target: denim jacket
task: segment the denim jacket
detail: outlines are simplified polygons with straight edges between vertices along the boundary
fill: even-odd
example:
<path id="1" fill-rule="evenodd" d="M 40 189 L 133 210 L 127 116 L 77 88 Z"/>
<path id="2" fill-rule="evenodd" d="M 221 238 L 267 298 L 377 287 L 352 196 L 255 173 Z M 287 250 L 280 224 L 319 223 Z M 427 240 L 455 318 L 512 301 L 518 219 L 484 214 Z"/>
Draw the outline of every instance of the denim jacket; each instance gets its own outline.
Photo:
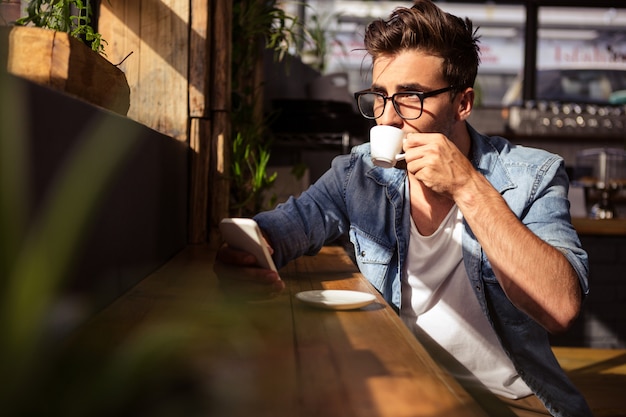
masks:
<path id="1" fill-rule="evenodd" d="M 274 248 L 274 259 L 278 267 L 302 255 L 314 255 L 327 243 L 347 234 L 354 247 L 356 261 L 361 272 L 393 307 L 400 309 L 401 274 L 407 254 L 410 229 L 409 189 L 405 169 L 375 167 L 370 160 L 369 142 L 354 148 L 350 155 L 335 157 L 331 168 L 314 184 L 298 198 L 292 198 L 272 211 L 259 213 L 255 218 Z M 502 195 L 510 208 L 532 232 L 562 252 L 577 272 L 583 294 L 588 294 L 588 259 L 571 222 L 567 195 L 569 183 L 561 157 L 540 150 L 514 145 L 502 138 L 481 135 L 468 125 L 472 141 L 472 163 Z M 470 281 L 484 313 L 495 330 L 504 349 L 512 360 L 520 376 L 554 416 L 591 416 L 588 405 L 561 369 L 551 350 L 546 330 L 513 305 L 505 295 L 484 252 L 466 222 L 462 240 L 464 264 Z"/>

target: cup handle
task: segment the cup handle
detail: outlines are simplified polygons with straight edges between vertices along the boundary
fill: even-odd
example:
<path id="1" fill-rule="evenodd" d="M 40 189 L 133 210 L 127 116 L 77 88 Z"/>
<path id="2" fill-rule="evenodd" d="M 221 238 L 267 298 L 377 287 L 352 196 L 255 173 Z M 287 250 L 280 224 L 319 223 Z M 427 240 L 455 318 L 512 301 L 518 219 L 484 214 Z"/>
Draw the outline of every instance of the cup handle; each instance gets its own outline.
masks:
<path id="1" fill-rule="evenodd" d="M 399 154 L 397 154 L 395 158 L 397 160 L 395 161 L 400 161 L 405 159 L 405 154 L 403 153 Z"/>

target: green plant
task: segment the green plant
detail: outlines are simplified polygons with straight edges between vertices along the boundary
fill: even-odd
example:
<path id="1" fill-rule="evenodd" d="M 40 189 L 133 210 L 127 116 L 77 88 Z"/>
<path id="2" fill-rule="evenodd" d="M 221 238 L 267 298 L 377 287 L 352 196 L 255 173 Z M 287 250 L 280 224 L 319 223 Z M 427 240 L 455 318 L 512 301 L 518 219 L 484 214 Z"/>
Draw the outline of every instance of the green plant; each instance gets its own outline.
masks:
<path id="1" fill-rule="evenodd" d="M 336 39 L 330 38 L 330 27 L 332 22 L 337 20 L 341 15 L 341 13 L 334 13 L 332 14 L 313 14 L 308 21 L 305 27 L 305 42 L 302 53 L 303 55 L 307 55 L 313 58 L 310 65 L 321 73 L 325 72 L 326 66 L 326 62 L 327 56 L 330 51 L 331 42 L 337 42 L 343 48 L 345 47 Z"/>
<path id="2" fill-rule="evenodd" d="M 244 139 L 244 134 L 238 131 L 233 142 L 232 168 L 235 203 L 231 208 L 236 211 L 247 209 L 246 215 L 253 214 L 261 210 L 262 208 L 259 194 L 271 186 L 277 178 L 277 172 L 268 176 L 267 167 L 270 155 L 269 143 L 261 143 L 255 144 Z"/>
<path id="3" fill-rule="evenodd" d="M 262 107 L 262 81 L 258 75 L 262 62 L 262 53 L 265 48 L 273 51 L 275 61 L 280 62 L 292 52 L 297 54 L 296 41 L 302 32 L 300 23 L 296 17 L 289 15 L 277 5 L 277 0 L 235 0 L 233 8 L 232 89 L 235 103 L 232 114 L 233 138 L 231 161 L 231 194 L 230 207 L 233 214 L 248 216 L 258 212 L 262 207 L 263 193 L 272 185 L 276 178 L 276 174 L 268 174 L 267 167 L 270 158 L 272 138 L 268 126 L 273 115 L 264 115 Z"/>
<path id="4" fill-rule="evenodd" d="M 18 25 L 26 25 L 31 24 L 35 26 L 68 33 L 72 36 L 80 39 L 88 45 L 95 51 L 104 55 L 104 45 L 107 42 L 102 38 L 100 33 L 96 32 L 92 25 L 93 13 L 93 8 L 92 4 L 96 0 L 30 0 L 26 8 L 27 16 L 18 19 L 15 23 Z"/>

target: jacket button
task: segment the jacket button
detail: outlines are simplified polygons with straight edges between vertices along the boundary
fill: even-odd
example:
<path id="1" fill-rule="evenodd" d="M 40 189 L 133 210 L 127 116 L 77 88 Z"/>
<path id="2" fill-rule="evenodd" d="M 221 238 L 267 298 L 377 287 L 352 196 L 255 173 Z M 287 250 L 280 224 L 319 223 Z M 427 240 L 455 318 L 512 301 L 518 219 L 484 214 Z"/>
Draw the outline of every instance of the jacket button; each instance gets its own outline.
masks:
<path id="1" fill-rule="evenodd" d="M 361 251 L 360 254 L 361 257 L 365 257 L 365 251 Z"/>

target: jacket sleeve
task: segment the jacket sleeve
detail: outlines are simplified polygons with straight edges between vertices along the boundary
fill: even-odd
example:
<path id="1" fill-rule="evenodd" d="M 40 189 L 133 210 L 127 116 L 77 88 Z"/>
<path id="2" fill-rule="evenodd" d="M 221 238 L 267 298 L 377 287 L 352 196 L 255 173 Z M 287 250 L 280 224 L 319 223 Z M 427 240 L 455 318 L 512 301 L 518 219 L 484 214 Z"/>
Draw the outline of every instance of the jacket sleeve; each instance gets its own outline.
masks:
<path id="1" fill-rule="evenodd" d="M 587 254 L 582 247 L 579 237 L 571 222 L 568 194 L 569 186 L 569 179 L 565 170 L 563 159 L 554 155 L 536 168 L 533 182 L 528 184 L 528 189 L 524 190 L 528 196 L 522 207 L 518 207 L 520 218 L 525 225 L 539 237 L 563 253 L 577 273 L 583 294 L 587 295 L 589 290 L 588 283 L 588 259 Z M 525 201 L 518 197 L 517 201 Z M 524 175 L 521 171 L 518 175 Z"/>
<path id="2" fill-rule="evenodd" d="M 348 231 L 349 225 L 346 209 L 345 198 L 345 186 L 351 173 L 353 165 L 358 157 L 354 154 L 338 156 L 334 159 L 330 168 L 324 175 L 297 198 L 292 197 L 272 210 L 259 213 L 254 217 L 274 250 L 273 259 L 279 269 L 291 260 L 303 255 L 314 255 L 321 249 L 324 244 L 332 242 Z"/>

